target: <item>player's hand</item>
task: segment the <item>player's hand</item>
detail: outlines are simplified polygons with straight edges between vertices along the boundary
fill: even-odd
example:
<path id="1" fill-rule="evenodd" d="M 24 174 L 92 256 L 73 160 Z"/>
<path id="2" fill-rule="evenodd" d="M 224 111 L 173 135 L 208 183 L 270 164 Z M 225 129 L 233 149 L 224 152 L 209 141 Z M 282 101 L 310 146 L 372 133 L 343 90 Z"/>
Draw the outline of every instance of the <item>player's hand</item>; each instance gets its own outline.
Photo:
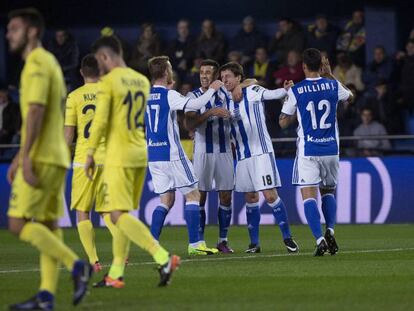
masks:
<path id="1" fill-rule="evenodd" d="M 289 80 L 285 80 L 283 84 L 283 87 L 287 92 L 294 84 L 292 80 L 287 81 Z"/>
<path id="2" fill-rule="evenodd" d="M 232 98 L 234 102 L 240 102 L 242 99 L 243 98 L 242 89 L 240 85 L 239 85 L 235 87 L 231 93 L 232 93 Z"/>
<path id="3" fill-rule="evenodd" d="M 39 181 L 33 170 L 32 163 L 32 161 L 28 155 L 27 156 L 23 156 L 22 166 L 23 170 L 23 175 L 24 179 L 30 186 L 35 187 L 39 184 Z"/>
<path id="4" fill-rule="evenodd" d="M 214 89 L 216 91 L 220 89 L 220 87 L 224 86 L 224 83 L 223 82 L 219 80 L 216 80 L 212 82 L 209 87 L 210 88 Z"/>
<path id="5" fill-rule="evenodd" d="M 332 75 L 332 72 L 331 67 L 329 61 L 327 57 L 323 57 L 322 59 L 322 63 L 321 72 L 320 70 L 321 75 Z"/>
<path id="6" fill-rule="evenodd" d="M 19 154 L 17 154 L 13 160 L 8 170 L 7 175 L 7 179 L 9 183 L 9 184 L 13 184 L 12 183 L 14 179 L 18 168 L 19 160 Z"/>
<path id="7" fill-rule="evenodd" d="M 215 107 L 210 110 L 211 114 L 211 116 L 219 117 L 220 118 L 229 119 L 231 116 L 230 111 L 224 108 L 220 107 Z"/>
<path id="8" fill-rule="evenodd" d="M 95 163 L 94 159 L 92 155 L 88 155 L 86 161 L 84 169 L 85 169 L 85 173 L 88 179 L 93 180 L 93 178 L 95 171 Z"/>

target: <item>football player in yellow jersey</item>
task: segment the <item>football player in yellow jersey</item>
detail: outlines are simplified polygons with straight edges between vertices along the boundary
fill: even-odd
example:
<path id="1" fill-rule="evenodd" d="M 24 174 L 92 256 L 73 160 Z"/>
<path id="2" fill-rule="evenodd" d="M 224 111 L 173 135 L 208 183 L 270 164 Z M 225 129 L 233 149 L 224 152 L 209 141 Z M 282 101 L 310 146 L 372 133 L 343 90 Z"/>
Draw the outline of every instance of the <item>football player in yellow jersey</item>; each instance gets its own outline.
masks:
<path id="1" fill-rule="evenodd" d="M 138 208 L 145 179 L 147 160 L 146 142 L 144 132 L 144 115 L 151 84 L 146 77 L 126 66 L 122 56 L 122 50 L 119 40 L 114 37 L 102 37 L 94 43 L 92 49 L 98 62 L 102 76 L 98 85 L 97 104 L 96 111 L 90 131 L 88 155 L 85 166 L 85 171 L 89 179 L 93 177 L 96 165 L 96 153 L 101 139 L 105 136 L 106 144 L 106 152 L 104 164 L 105 212 L 110 212 L 112 221 L 119 230 L 113 237 L 113 261 L 108 274 L 104 280 L 94 285 L 98 287 L 124 287 L 124 263 L 127 253 L 128 239 L 150 253 L 159 266 L 160 281 L 159 286 L 167 286 L 172 274 L 180 264 L 180 258 L 175 255 L 171 255 L 154 239 L 146 226 L 138 219 L 127 212 Z"/>
<path id="2" fill-rule="evenodd" d="M 23 9 L 10 12 L 7 34 L 10 50 L 21 55 L 25 62 L 20 81 L 20 103 L 22 116 L 21 139 L 20 150 L 13 161 L 8 172 L 8 178 L 12 185 L 8 214 L 9 230 L 23 241 L 30 243 L 40 251 L 40 267 L 41 281 L 39 291 L 35 296 L 24 302 L 9 306 L 13 310 L 53 310 L 55 293 L 58 279 L 58 269 L 61 263 L 71 272 L 75 286 L 73 301 L 75 305 L 79 303 L 87 291 L 87 285 L 93 269 L 87 262 L 80 260 L 76 254 L 64 244 L 61 231 L 56 223 L 63 211 L 63 193 L 66 171 L 70 164 L 69 151 L 63 135 L 63 101 L 66 93 L 62 71 L 55 58 L 41 46 L 41 38 L 44 31 L 43 18 L 36 9 Z"/>
<path id="3" fill-rule="evenodd" d="M 80 72 L 84 80 L 85 84 L 69 94 L 66 103 L 65 126 L 65 136 L 67 144 L 71 147 L 76 132 L 77 136 L 75 154 L 73 162 L 72 192 L 71 201 L 71 209 L 76 210 L 77 218 L 77 226 L 81 242 L 88 257 L 90 262 L 93 266 L 95 272 L 100 272 L 102 268 L 98 258 L 95 242 L 95 234 L 92 223 L 90 220 L 90 212 L 95 202 L 95 211 L 102 214 L 103 204 L 103 164 L 105 153 L 105 141 L 102 137 L 96 152 L 96 170 L 92 182 L 85 176 L 84 169 L 84 163 L 87 154 L 89 133 L 96 107 L 97 84 L 99 77 L 99 67 L 96 59 L 93 54 L 88 54 L 82 59 Z M 106 212 L 104 219 L 110 231 L 114 226 L 110 220 L 110 215 Z"/>

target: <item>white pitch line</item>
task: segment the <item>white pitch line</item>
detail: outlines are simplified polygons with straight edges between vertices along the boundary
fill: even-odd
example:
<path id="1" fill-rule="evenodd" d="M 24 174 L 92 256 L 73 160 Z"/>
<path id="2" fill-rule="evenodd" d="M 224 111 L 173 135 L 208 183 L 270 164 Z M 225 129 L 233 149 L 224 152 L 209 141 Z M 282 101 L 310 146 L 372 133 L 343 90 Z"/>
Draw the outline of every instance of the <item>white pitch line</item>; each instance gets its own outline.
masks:
<path id="1" fill-rule="evenodd" d="M 289 254 L 274 254 L 262 255 L 264 254 L 256 255 L 237 256 L 229 255 L 223 255 L 219 257 L 212 255 L 208 256 L 208 258 L 186 259 L 182 259 L 181 262 L 189 263 L 222 261 L 235 260 L 241 259 L 268 258 L 284 257 L 301 256 L 306 256 L 313 255 L 313 252 L 303 252 L 305 253 Z M 406 251 L 410 251 L 414 250 L 414 247 L 410 248 L 404 248 L 382 249 L 370 249 L 364 250 L 344 251 L 340 251 L 339 254 L 347 254 L 370 253 L 397 252 Z M 22 273 L 27 272 L 37 272 L 40 270 L 37 268 L 33 269 L 9 270 L 0 270 L 0 274 Z M 151 260 L 151 262 L 129 263 L 128 262 L 128 266 L 134 266 L 153 265 L 157 264 Z M 109 267 L 109 265 L 101 265 L 104 267 Z M 59 269 L 64 269 L 63 267 Z"/>

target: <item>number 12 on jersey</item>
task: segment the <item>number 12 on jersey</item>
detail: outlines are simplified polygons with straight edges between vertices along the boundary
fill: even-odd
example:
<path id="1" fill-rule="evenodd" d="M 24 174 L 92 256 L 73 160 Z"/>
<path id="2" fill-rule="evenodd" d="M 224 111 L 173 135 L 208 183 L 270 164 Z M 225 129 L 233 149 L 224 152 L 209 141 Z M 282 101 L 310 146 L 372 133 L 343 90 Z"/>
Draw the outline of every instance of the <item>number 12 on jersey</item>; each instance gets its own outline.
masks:
<path id="1" fill-rule="evenodd" d="M 319 125 L 319 129 L 327 129 L 331 127 L 333 125 L 330 123 L 326 123 L 326 121 L 331 111 L 331 104 L 329 101 L 325 100 L 321 100 L 318 104 L 317 108 L 318 108 L 319 112 L 324 110 L 324 112 L 320 119 Z M 316 116 L 315 105 L 313 101 L 311 101 L 306 105 L 306 110 L 310 112 L 311 117 L 312 127 L 314 130 L 318 129 L 317 118 Z"/>

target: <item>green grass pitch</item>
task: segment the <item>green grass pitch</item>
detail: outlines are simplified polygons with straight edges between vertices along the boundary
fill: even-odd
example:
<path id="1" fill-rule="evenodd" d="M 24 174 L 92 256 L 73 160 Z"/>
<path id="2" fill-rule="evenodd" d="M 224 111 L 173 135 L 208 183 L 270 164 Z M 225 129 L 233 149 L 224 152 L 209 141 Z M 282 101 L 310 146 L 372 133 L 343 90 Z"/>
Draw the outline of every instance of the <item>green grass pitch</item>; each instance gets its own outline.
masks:
<path id="1" fill-rule="evenodd" d="M 414 310 L 414 225 L 337 225 L 336 234 L 341 251 L 335 256 L 326 255 L 321 258 L 312 258 L 314 243 L 308 226 L 292 226 L 293 233 L 301 249 L 299 255 L 287 255 L 278 228 L 271 226 L 261 226 L 262 254 L 252 255 L 242 253 L 248 243 L 247 227 L 231 227 L 230 232 L 230 243 L 236 254 L 189 258 L 186 254 L 186 231 L 184 227 L 165 227 L 160 241 L 166 248 L 182 256 L 183 264 L 174 276 L 171 286 L 167 288 L 157 288 L 158 275 L 150 257 L 135 246 L 131 246 L 130 263 L 126 270 L 126 287 L 122 289 L 93 289 L 76 310 L 274 310 Z M 4 230 L 0 230 L 1 251 L 0 262 L 0 310 L 5 310 L 8 304 L 26 299 L 36 291 L 39 279 L 38 266 L 38 254 L 31 246 L 21 243 Z M 56 302 L 56 310 L 74 310 L 71 305 L 72 285 L 68 272 L 62 270 Z M 107 265 L 111 258 L 111 241 L 109 233 L 104 229 L 97 229 L 97 246 L 102 263 Z M 65 240 L 80 256 L 84 255 L 76 230 L 68 229 L 65 233 Z M 217 235 L 217 227 L 209 226 L 206 232 L 207 244 L 213 245 Z M 102 278 L 102 274 L 94 276 L 94 281 Z"/>

